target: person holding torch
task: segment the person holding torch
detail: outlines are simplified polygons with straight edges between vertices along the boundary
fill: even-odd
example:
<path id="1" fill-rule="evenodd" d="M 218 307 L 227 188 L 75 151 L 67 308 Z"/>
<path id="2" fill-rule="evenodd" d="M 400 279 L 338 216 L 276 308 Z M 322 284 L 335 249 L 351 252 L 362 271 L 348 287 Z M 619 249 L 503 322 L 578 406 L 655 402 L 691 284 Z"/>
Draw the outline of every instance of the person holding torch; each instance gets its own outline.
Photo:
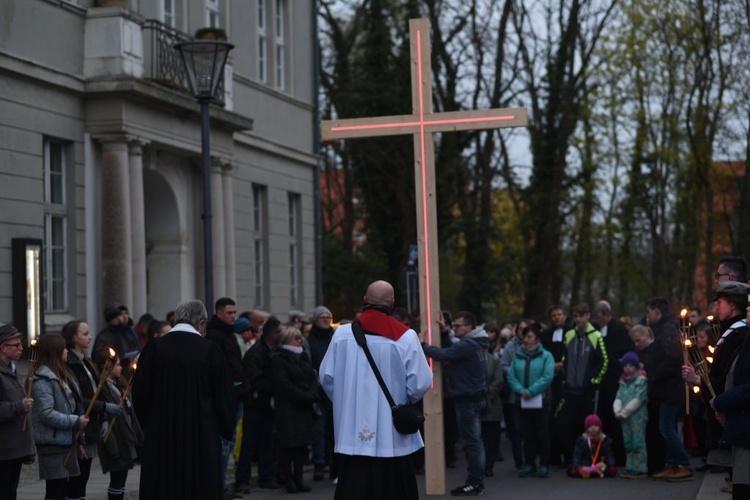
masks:
<path id="1" fill-rule="evenodd" d="M 22 464 L 31 462 L 34 458 L 34 450 L 33 429 L 27 425 L 24 429 L 24 419 L 32 409 L 33 399 L 26 392 L 16 370 L 15 362 L 19 360 L 23 351 L 22 334 L 11 324 L 0 324 L 0 436 L 4 436 L 0 442 L 0 498 L 15 500 Z"/>
<path id="2" fill-rule="evenodd" d="M 119 405 L 105 402 L 103 398 L 94 396 L 100 376 L 93 362 L 86 354 L 92 340 L 88 324 L 80 320 L 71 320 L 62 329 L 62 336 L 65 340 L 68 351 L 67 365 L 70 371 L 74 376 L 81 391 L 85 408 L 91 407 L 90 422 L 84 431 L 85 443 L 85 456 L 79 453 L 78 458 L 81 475 L 70 479 L 66 495 L 70 498 L 86 498 L 86 491 L 93 459 L 97 456 L 97 446 L 102 425 L 108 415 L 122 414 L 122 410 Z"/>
<path id="3" fill-rule="evenodd" d="M 65 499 L 68 479 L 80 475 L 78 460 L 65 460 L 74 451 L 81 457 L 85 452 L 83 436 L 77 431 L 85 429 L 89 422 L 88 416 L 84 415 L 85 408 L 79 387 L 74 377 L 66 368 L 68 353 L 62 335 L 48 334 L 40 337 L 38 344 L 38 367 L 34 375 L 32 386 L 33 401 L 32 412 L 32 420 L 39 464 L 39 478 L 46 480 L 46 488 L 45 499 Z"/>

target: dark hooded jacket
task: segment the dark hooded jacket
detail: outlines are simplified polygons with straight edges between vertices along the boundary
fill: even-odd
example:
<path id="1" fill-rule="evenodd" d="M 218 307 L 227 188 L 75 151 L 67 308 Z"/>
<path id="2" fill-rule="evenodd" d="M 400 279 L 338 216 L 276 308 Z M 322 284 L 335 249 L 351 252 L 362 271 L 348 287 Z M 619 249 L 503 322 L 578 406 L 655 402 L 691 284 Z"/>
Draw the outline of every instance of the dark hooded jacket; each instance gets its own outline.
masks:
<path id="1" fill-rule="evenodd" d="M 482 328 L 476 328 L 467 334 L 458 342 L 447 347 L 440 348 L 423 343 L 423 348 L 426 355 L 438 361 L 449 361 L 451 366 L 451 375 L 448 381 L 448 387 L 455 400 L 460 401 L 473 400 L 480 401 L 485 398 L 486 390 L 486 366 L 484 358 L 484 352 L 489 346 L 488 334 Z"/>

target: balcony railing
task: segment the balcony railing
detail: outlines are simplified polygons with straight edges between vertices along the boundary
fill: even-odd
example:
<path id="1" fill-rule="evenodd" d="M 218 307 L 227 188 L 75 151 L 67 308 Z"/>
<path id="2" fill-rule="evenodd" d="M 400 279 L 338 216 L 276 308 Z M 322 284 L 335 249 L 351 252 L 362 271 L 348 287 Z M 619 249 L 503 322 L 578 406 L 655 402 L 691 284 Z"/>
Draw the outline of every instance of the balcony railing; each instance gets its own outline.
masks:
<path id="1" fill-rule="evenodd" d="M 192 95 L 188 83 L 180 56 L 173 46 L 177 43 L 193 40 L 190 36 L 155 20 L 148 20 L 143 23 L 144 53 L 146 60 L 146 66 L 147 78 L 161 85 Z M 222 75 L 214 102 L 221 106 L 225 104 L 225 93 L 224 76 Z"/>

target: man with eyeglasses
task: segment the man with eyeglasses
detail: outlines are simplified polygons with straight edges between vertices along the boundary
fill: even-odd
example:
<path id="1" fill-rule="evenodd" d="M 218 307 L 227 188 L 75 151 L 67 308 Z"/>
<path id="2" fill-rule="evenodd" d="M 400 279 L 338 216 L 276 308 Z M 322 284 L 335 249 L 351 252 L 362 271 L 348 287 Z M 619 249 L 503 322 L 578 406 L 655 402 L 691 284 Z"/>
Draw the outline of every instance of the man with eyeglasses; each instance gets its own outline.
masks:
<path id="1" fill-rule="evenodd" d="M 721 258 L 714 277 L 717 283 L 725 281 L 734 281 L 746 283 L 747 281 L 747 264 L 744 258 L 737 256 L 725 256 Z"/>
<path id="2" fill-rule="evenodd" d="M 464 484 L 451 490 L 452 496 L 475 496 L 484 494 L 485 452 L 481 432 L 481 415 L 486 407 L 486 365 L 483 353 L 489 347 L 489 337 L 483 328 L 477 326 L 475 314 L 464 311 L 457 314 L 453 324 L 455 334 L 459 342 L 442 348 L 429 345 L 424 342 L 425 331 L 420 336 L 424 353 L 429 357 L 437 361 L 448 361 L 451 365 L 451 375 L 448 381 L 448 387 L 454 398 L 458 427 L 463 441 L 468 464 L 467 478 Z"/>
<path id="3" fill-rule="evenodd" d="M 0 324 L 0 437 L 0 498 L 15 500 L 22 464 L 32 462 L 34 457 L 34 447 L 33 430 L 31 426 L 31 418 L 27 419 L 27 424 L 24 429 L 25 416 L 30 412 L 34 400 L 27 396 L 17 371 L 15 362 L 19 360 L 23 351 L 22 334 L 11 324 Z"/>

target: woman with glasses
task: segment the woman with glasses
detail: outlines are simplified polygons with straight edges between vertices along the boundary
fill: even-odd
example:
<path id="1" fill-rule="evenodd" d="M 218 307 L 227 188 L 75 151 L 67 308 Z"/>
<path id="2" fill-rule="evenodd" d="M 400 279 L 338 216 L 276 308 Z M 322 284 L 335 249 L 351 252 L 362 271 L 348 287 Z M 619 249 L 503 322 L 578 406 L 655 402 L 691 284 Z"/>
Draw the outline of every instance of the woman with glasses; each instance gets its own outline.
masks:
<path id="1" fill-rule="evenodd" d="M 34 462 L 34 445 L 32 429 L 28 420 L 28 414 L 32 407 L 33 399 L 27 396 L 23 385 L 18 375 L 15 364 L 20 358 L 23 350 L 22 338 L 23 334 L 10 324 L 0 324 L 0 434 L 3 438 L 0 442 L 0 498 L 15 500 L 22 464 Z"/>
<path id="2" fill-rule="evenodd" d="M 61 335 L 50 334 L 41 336 L 38 345 L 38 367 L 35 372 L 32 385 L 33 398 L 32 419 L 39 463 L 39 478 L 46 480 L 46 490 L 45 499 L 50 500 L 64 499 L 69 478 L 81 475 L 77 458 L 85 456 L 84 435 L 77 432 L 86 428 L 90 419 L 83 415 L 85 410 L 82 397 L 74 376 L 66 368 L 68 353 L 64 339 Z"/>
<path id="3" fill-rule="evenodd" d="M 318 436 L 315 420 L 320 417 L 320 410 L 316 406 L 319 399 L 318 378 L 306 354 L 302 352 L 302 333 L 296 327 L 285 327 L 280 338 L 280 344 L 271 352 L 271 367 L 274 383 L 275 418 L 281 451 L 280 464 L 280 473 L 284 478 L 287 492 L 291 493 L 312 491 L 310 487 L 304 484 L 302 469 L 308 446 L 316 443 Z"/>

